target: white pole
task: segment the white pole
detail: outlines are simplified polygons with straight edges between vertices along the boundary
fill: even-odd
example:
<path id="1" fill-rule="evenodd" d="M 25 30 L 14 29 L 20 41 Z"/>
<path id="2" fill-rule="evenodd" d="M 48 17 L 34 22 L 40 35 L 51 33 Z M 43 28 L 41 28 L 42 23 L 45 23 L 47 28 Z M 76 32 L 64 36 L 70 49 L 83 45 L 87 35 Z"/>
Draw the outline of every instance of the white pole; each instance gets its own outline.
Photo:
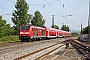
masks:
<path id="1" fill-rule="evenodd" d="M 88 40 L 90 43 L 90 0 L 89 1 L 89 14 L 88 23 L 89 29 L 88 30 L 89 40 Z"/>

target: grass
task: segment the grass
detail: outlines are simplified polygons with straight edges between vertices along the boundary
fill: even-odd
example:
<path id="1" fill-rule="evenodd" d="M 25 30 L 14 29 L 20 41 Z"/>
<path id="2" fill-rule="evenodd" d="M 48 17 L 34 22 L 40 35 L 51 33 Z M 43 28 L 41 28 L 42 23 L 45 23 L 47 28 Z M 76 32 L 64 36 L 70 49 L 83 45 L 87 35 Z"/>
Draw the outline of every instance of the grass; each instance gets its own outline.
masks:
<path id="1" fill-rule="evenodd" d="M 8 37 L 4 37 L 0 38 L 0 43 L 7 42 L 16 42 L 20 41 L 18 36 L 6 36 Z"/>

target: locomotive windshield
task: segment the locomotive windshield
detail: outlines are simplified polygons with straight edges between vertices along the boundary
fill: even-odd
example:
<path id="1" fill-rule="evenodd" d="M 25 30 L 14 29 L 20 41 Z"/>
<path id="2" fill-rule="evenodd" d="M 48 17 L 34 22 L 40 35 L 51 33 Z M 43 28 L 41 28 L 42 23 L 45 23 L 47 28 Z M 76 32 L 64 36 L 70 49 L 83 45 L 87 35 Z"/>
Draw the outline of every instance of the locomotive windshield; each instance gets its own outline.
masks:
<path id="1" fill-rule="evenodd" d="M 30 26 L 21 26 L 21 30 L 29 30 Z"/>

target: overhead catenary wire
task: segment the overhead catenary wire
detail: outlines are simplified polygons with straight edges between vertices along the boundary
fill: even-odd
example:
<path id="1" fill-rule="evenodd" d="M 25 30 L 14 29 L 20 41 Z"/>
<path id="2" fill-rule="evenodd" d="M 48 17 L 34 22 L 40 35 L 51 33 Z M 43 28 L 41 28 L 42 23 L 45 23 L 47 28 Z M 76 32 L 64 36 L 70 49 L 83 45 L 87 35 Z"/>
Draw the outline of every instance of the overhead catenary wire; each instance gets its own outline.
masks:
<path id="1" fill-rule="evenodd" d="M 54 3 L 62 0 L 56 0 L 58 1 L 48 2 L 50 3 Z"/>
<path id="2" fill-rule="evenodd" d="M 12 1 L 15 2 L 15 0 Z"/>
<path id="3" fill-rule="evenodd" d="M 12 0 L 14 1 L 8 0 L 9 2 L 14 3 L 15 6 L 15 3 L 14 2 L 16 1 Z"/>
<path id="4" fill-rule="evenodd" d="M 43 8 L 46 12 L 50 14 L 50 12 L 49 11 L 45 9 L 46 5 L 44 3 Z"/>
<path id="5" fill-rule="evenodd" d="M 0 5 L 1 6 L 15 6 L 13 5 Z"/>
<path id="6" fill-rule="evenodd" d="M 5 13 L 7 14 L 0 14 L 0 16 L 11 16 L 13 14 L 9 13 Z"/>
<path id="7" fill-rule="evenodd" d="M 2 9 L 7 11 L 12 12 L 12 11 L 5 8 L 1 7 L 3 5 L 0 5 L 0 9 Z M 1 14 L 4 15 L 13 15 L 11 14 Z M 11 0 L 7 0 L 9 1 L 13 3 L 15 3 L 11 1 Z M 10 6 L 12 6 L 11 4 Z M 7 6 L 7 5 L 6 4 L 6 6 Z"/>
<path id="8" fill-rule="evenodd" d="M 81 5 L 79 4 L 64 4 L 67 5 Z M 82 3 L 83 5 L 88 4 L 90 3 Z"/>
<path id="9" fill-rule="evenodd" d="M 35 4 L 38 5 L 43 5 L 43 8 L 47 13 L 52 14 L 47 10 L 45 9 L 46 5 L 47 4 Z M 27 4 L 30 5 L 32 4 Z M 30 12 L 32 12 L 31 10 Z"/>
<path id="10" fill-rule="evenodd" d="M 7 11 L 12 12 L 12 11 L 5 8 L 0 7 L 0 9 L 6 10 Z M 11 1 L 11 0 L 7 0 L 9 1 L 13 3 L 15 3 Z M 11 15 L 9 14 L 4 14 L 7 15 Z M 1 4 L 0 6 L 2 6 Z M 2 15 L 3 15 L 3 14 L 2 13 Z"/>
<path id="11" fill-rule="evenodd" d="M 13 11 L 0 7 L 1 9 L 12 12 Z"/>
<path id="12" fill-rule="evenodd" d="M 36 5 L 34 6 L 39 5 L 44 5 L 44 2 L 43 4 L 27 4 L 30 5 L 34 5 L 32 6 Z M 64 4 L 67 5 L 81 5 L 79 4 Z M 62 4 L 51 4 L 49 3 L 51 5 L 64 5 Z M 82 3 L 83 5 L 86 4 L 90 4 L 88 3 Z M 45 4 L 46 6 L 47 4 L 48 3 Z"/>
<path id="13" fill-rule="evenodd" d="M 58 13 L 63 17 L 61 14 L 61 13 L 58 12 L 55 8 L 50 5 L 52 4 L 50 4 L 45 0 L 44 1 L 49 5 Z"/>
<path id="14" fill-rule="evenodd" d="M 51 13 L 48 11 L 44 8 L 47 13 Z"/>
<path id="15" fill-rule="evenodd" d="M 51 4 L 46 1 L 47 0 L 43 0 L 47 2 L 46 4 L 36 4 L 37 5 L 44 5 L 48 4 L 49 5 L 57 12 L 62 16 L 60 13 L 61 12 L 59 12 L 51 5 L 55 5 L 56 4 Z M 83 3 L 84 0 L 79 4 L 80 5 L 76 4 L 66 4 L 68 5 L 79 5 L 77 7 L 70 11 L 66 11 L 69 12 L 74 11 L 76 9 L 82 4 L 89 4 L 87 3 Z M 14 1 L 8 0 L 9 1 L 13 3 L 14 3 Z M 2 8 L 2 9 L 7 10 L 9 9 Z M 34 5 L 34 4 L 30 4 L 30 5 Z M 0 6 L 4 6 L 2 5 L 0 5 Z M 56 0 L 59 1 L 61 0 Z M 9 5 L 12 6 L 14 5 Z M 58 5 L 58 4 L 57 3 L 57 5 Z M 8 5 L 7 4 L 7 6 L 8 6 Z"/>
<path id="16" fill-rule="evenodd" d="M 8 0 L 9 2 L 14 3 L 14 1 Z"/>
<path id="17" fill-rule="evenodd" d="M 71 12 L 75 10 L 79 7 L 81 6 L 84 1 L 85 0 L 81 0 L 83 1 L 76 7 L 70 11 L 66 11 L 69 12 Z"/>
<path id="18" fill-rule="evenodd" d="M 34 5 L 32 6 L 41 5 L 48 5 L 46 4 L 27 4 L 30 5 Z M 2 5 L 0 3 L 0 6 L 15 6 L 13 5 L 4 5 L 6 4 Z M 66 5 L 81 5 L 79 4 L 63 4 Z M 64 5 L 62 4 L 49 4 L 52 5 Z M 83 5 L 86 4 L 90 4 L 88 3 L 82 3 Z"/>
<path id="19" fill-rule="evenodd" d="M 72 15 L 75 16 L 89 16 L 87 15 Z M 46 16 L 52 16 L 50 15 L 43 15 Z M 61 16 L 59 15 L 54 15 L 57 16 Z"/>

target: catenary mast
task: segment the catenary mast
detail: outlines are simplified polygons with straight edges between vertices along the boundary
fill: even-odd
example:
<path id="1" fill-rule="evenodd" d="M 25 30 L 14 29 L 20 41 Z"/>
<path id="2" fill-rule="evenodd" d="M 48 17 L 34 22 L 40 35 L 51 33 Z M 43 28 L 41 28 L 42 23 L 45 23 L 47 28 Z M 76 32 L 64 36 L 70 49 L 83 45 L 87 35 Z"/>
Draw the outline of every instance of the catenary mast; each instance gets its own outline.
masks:
<path id="1" fill-rule="evenodd" d="M 89 40 L 88 40 L 90 43 L 90 0 L 89 1 L 89 12 L 88 23 L 89 28 L 88 29 Z"/>

